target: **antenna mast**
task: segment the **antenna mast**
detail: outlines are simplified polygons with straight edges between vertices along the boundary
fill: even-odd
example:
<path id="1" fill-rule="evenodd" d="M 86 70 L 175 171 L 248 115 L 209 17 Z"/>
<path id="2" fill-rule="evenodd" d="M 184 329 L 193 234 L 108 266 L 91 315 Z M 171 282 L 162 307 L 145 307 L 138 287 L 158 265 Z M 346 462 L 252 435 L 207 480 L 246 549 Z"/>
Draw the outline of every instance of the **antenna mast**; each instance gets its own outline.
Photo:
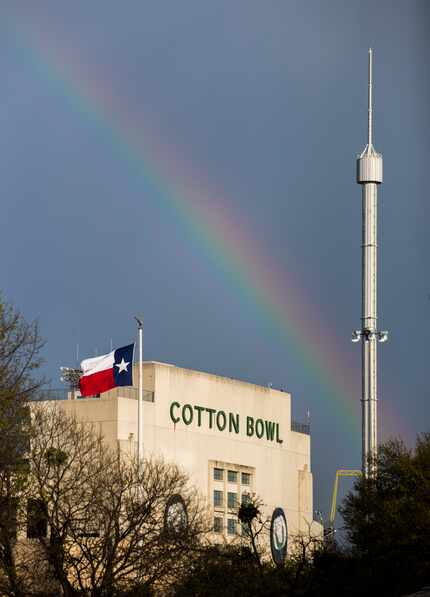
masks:
<path id="1" fill-rule="evenodd" d="M 368 53 L 368 147 L 372 147 L 372 50 L 373 49 L 369 48 Z"/>
<path id="2" fill-rule="evenodd" d="M 362 186 L 362 329 L 353 331 L 352 342 L 362 342 L 362 471 L 365 477 L 374 477 L 376 473 L 377 443 L 377 346 L 378 342 L 385 342 L 389 336 L 387 331 L 378 332 L 377 319 L 377 199 L 378 185 L 382 183 L 383 177 L 383 164 L 382 155 L 376 152 L 373 146 L 372 131 L 372 49 L 369 49 L 368 60 L 368 142 L 364 150 L 357 160 L 357 183 Z"/>

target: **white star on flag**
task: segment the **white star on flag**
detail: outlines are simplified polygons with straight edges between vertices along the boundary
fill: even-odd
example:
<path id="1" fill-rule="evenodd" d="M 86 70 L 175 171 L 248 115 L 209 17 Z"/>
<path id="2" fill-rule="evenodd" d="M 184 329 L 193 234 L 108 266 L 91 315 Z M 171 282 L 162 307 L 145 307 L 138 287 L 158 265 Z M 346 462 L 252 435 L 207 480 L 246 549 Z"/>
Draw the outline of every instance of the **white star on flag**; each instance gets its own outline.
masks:
<path id="1" fill-rule="evenodd" d="M 127 372 L 128 370 L 127 368 L 130 363 L 131 362 L 125 362 L 124 358 L 123 357 L 121 361 L 118 365 L 118 363 L 115 364 L 116 367 L 118 367 L 118 373 L 125 371 Z"/>

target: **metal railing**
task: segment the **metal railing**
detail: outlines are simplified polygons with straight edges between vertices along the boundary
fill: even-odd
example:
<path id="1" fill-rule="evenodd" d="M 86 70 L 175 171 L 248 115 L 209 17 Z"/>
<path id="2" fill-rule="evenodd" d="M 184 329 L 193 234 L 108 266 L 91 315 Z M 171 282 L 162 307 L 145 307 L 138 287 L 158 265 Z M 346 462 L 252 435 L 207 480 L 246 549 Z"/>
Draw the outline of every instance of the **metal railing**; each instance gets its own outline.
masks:
<path id="1" fill-rule="evenodd" d="M 291 429 L 292 431 L 308 435 L 310 435 L 310 424 L 308 423 L 304 423 L 293 420 L 291 422 Z"/>
<path id="2" fill-rule="evenodd" d="M 38 394 L 36 400 L 41 401 L 68 400 L 68 394 L 69 390 L 66 388 L 57 388 L 55 389 L 49 389 L 41 390 Z"/>
<path id="3" fill-rule="evenodd" d="M 139 392 L 137 387 L 127 387 L 118 387 L 108 391 L 111 396 L 127 398 L 139 400 L 138 399 Z M 146 390 L 143 390 L 143 400 L 147 402 L 154 402 L 154 392 Z"/>
<path id="4" fill-rule="evenodd" d="M 67 388 L 59 388 L 57 389 L 48 389 L 43 391 L 38 395 L 37 400 L 44 401 L 52 401 L 69 400 L 70 390 Z M 120 397 L 134 399 L 138 400 L 138 388 L 132 387 L 118 387 L 109 391 L 109 396 L 114 397 Z M 154 392 L 143 390 L 143 400 L 147 402 L 154 402 Z M 95 399 L 100 398 L 100 395 L 84 398 L 77 394 L 76 400 Z"/>

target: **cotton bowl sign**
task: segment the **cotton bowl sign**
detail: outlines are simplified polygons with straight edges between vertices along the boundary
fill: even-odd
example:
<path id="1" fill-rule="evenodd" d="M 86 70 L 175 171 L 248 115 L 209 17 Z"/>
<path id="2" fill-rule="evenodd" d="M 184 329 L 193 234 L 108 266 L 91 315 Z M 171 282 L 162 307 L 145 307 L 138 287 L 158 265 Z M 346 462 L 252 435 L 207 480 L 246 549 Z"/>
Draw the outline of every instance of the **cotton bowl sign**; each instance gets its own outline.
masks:
<path id="1" fill-rule="evenodd" d="M 279 423 L 273 421 L 247 416 L 241 419 L 239 414 L 198 405 L 184 404 L 175 401 L 170 404 L 169 414 L 172 421 L 175 425 L 181 423 L 187 426 L 192 425 L 199 427 L 203 426 L 209 429 L 214 429 L 218 431 L 238 434 L 242 433 L 249 437 L 254 437 L 282 444 L 283 440 L 280 435 Z"/>

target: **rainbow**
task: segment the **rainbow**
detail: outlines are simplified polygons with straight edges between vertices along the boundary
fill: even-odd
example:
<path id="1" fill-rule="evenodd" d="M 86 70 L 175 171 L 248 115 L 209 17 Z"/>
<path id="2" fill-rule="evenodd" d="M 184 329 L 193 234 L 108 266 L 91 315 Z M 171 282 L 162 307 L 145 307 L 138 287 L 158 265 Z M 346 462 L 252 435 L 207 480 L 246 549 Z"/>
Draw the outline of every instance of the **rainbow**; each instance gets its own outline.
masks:
<path id="1" fill-rule="evenodd" d="M 301 289 L 292 267 L 287 271 L 265 256 L 264 251 L 247 232 L 242 219 L 230 207 L 231 203 L 221 190 L 211 188 L 201 174 L 179 157 L 179 153 L 167 147 L 151 129 L 148 119 L 142 121 L 142 111 L 139 110 L 139 126 L 129 109 L 125 110 L 111 86 L 83 68 L 84 61 L 79 61 L 76 48 L 70 52 L 56 40 L 55 47 L 49 44 L 49 35 L 35 30 L 16 28 L 16 42 L 38 73 L 61 88 L 63 93 L 80 113 L 108 133 L 115 150 L 130 162 L 134 170 L 156 189 L 166 208 L 174 210 L 199 248 L 220 270 L 243 300 L 252 301 L 256 311 L 300 359 L 306 372 L 318 385 L 325 409 L 345 427 L 346 422 L 350 441 L 357 447 L 360 441 L 360 423 L 357 406 L 358 354 L 356 369 L 343 355 L 330 326 L 324 323 L 316 307 Z M 401 432 L 400 420 L 387 406 L 384 410 L 385 421 L 393 432 Z"/>

